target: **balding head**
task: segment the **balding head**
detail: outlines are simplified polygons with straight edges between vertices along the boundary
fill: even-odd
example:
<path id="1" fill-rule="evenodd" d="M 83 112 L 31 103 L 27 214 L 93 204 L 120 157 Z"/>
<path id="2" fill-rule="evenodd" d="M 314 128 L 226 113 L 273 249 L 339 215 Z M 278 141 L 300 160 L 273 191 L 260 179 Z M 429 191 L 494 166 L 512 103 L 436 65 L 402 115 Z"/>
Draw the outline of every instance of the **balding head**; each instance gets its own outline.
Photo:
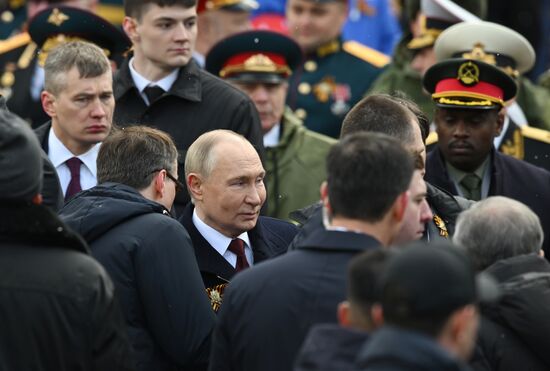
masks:
<path id="1" fill-rule="evenodd" d="M 540 253 L 544 236 L 538 216 L 527 206 L 515 200 L 500 196 L 494 196 L 474 204 L 471 208 L 461 213 L 458 219 L 453 241 L 464 248 L 475 263 L 477 269 L 483 270 L 500 260 L 523 254 Z"/>
<path id="2" fill-rule="evenodd" d="M 231 131 L 225 130 L 216 130 L 201 135 L 189 148 L 185 161 L 186 183 L 198 216 L 206 224 L 228 237 L 234 238 L 251 229 L 255 226 L 259 212 L 265 200 L 266 193 L 263 181 L 265 174 L 259 155 L 251 144 L 243 137 Z"/>

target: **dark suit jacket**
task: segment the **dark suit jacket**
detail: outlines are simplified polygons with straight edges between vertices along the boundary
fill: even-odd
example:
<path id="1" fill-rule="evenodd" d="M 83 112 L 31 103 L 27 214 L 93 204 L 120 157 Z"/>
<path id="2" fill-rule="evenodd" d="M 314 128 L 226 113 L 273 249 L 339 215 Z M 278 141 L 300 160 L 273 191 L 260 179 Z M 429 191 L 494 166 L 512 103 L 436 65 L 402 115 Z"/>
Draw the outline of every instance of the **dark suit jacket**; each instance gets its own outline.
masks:
<path id="1" fill-rule="evenodd" d="M 192 240 L 196 257 L 203 280 L 206 288 L 229 282 L 235 274 L 235 268 L 226 261 L 206 240 L 200 233 L 192 222 L 192 216 L 194 207 L 190 202 L 185 208 L 179 220 L 187 230 Z M 254 258 L 254 265 L 268 259 L 282 254 L 286 252 L 288 246 L 298 231 L 297 227 L 290 223 L 272 218 L 260 216 L 255 228 L 248 232 L 252 247 Z"/>
<path id="2" fill-rule="evenodd" d="M 319 229 L 307 238 L 294 250 L 238 274 L 228 287 L 218 318 L 218 324 L 215 330 L 209 370 L 270 371 L 291 370 L 294 360 L 307 333 L 312 325 L 325 322 L 336 323 L 337 304 L 346 298 L 347 265 L 352 258 L 363 251 L 380 247 L 380 242 L 365 234 Z"/>
<path id="3" fill-rule="evenodd" d="M 493 196 L 497 195 L 504 196 L 520 201 L 530 207 L 539 217 L 546 237 L 543 247 L 548 258 L 550 254 L 550 172 L 543 169 L 493 150 L 491 154 L 491 181 L 488 195 Z M 447 172 L 444 160 L 438 147 L 427 155 L 425 180 L 455 195 L 458 193 Z"/>

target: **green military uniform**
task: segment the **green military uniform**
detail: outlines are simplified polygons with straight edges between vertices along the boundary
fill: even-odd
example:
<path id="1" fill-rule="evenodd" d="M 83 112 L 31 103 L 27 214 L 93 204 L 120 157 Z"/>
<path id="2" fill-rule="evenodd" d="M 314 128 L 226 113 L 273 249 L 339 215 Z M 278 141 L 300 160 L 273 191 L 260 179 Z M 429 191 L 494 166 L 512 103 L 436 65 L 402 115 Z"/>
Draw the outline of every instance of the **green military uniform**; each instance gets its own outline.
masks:
<path id="1" fill-rule="evenodd" d="M 421 108 L 422 111 L 432 120 L 433 111 L 435 106 L 430 96 L 422 90 L 421 78 L 420 74 L 411 67 L 410 63 L 413 57 L 413 52 L 406 47 L 411 39 L 411 35 L 407 34 L 400 42 L 396 48 L 394 57 L 391 64 L 385 69 L 373 83 L 368 92 L 369 94 L 378 93 L 386 93 L 390 94 L 396 91 L 400 91 L 404 93 Z"/>
<path id="2" fill-rule="evenodd" d="M 331 146 L 336 143 L 335 139 L 322 135 L 306 129 L 300 119 L 295 116 L 288 107 L 284 112 L 281 128 L 282 132 L 278 145 L 274 147 L 266 147 L 267 154 L 265 164 L 267 174 L 266 178 L 268 193 L 268 215 L 280 219 L 289 219 L 289 213 L 319 201 L 320 197 L 319 189 L 326 176 L 325 161 Z"/>
<path id="3" fill-rule="evenodd" d="M 521 107 L 530 126 L 548 130 L 550 130 L 550 91 L 534 84 L 527 78 L 521 76 L 517 78 L 518 88 L 518 93 L 516 100 L 520 107 Z"/>
<path id="4" fill-rule="evenodd" d="M 353 41 L 343 43 L 338 39 L 319 47 L 315 52 L 307 55 L 304 64 L 291 76 L 287 102 L 289 106 L 304 123 L 307 128 L 335 138 L 339 137 L 342 120 L 350 109 L 363 97 L 376 77 L 380 74 L 381 68 L 389 62 L 389 58 L 383 54 Z"/>

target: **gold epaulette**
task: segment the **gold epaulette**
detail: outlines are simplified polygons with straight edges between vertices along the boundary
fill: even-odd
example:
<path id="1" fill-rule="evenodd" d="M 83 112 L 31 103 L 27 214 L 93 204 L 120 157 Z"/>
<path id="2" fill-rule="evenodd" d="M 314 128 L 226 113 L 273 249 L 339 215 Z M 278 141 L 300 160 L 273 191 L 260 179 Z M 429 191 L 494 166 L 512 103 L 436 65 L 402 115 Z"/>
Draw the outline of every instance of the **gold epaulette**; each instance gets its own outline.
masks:
<path id="1" fill-rule="evenodd" d="M 0 42 L 0 54 L 3 54 L 17 48 L 25 45 L 31 42 L 30 35 L 26 32 L 24 32 L 11 37 L 7 39 Z"/>
<path id="2" fill-rule="evenodd" d="M 124 8 L 120 5 L 98 4 L 97 14 L 111 23 L 115 25 L 121 25 L 124 18 Z"/>
<path id="3" fill-rule="evenodd" d="M 431 131 L 433 132 L 430 132 L 426 140 L 426 146 L 428 146 L 434 144 L 438 142 L 438 135 L 435 131 Z"/>
<path id="4" fill-rule="evenodd" d="M 366 61 L 379 68 L 386 66 L 391 61 L 391 57 L 374 49 L 364 45 L 355 41 L 346 41 L 343 45 L 343 49 L 347 52 L 365 61 Z"/>
<path id="5" fill-rule="evenodd" d="M 533 127 L 526 126 L 522 126 L 524 127 L 521 127 L 521 132 L 524 137 L 542 142 L 544 142 L 550 144 L 550 131 L 545 130 Z"/>

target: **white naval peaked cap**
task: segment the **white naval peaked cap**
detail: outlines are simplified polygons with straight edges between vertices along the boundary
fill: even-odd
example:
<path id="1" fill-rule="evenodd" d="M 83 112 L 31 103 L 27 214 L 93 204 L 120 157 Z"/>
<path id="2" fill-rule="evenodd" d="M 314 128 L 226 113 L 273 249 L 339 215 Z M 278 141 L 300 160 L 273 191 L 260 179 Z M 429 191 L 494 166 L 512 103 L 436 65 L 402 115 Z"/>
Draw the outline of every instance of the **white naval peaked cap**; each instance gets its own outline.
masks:
<path id="1" fill-rule="evenodd" d="M 456 24 L 443 31 L 435 42 L 434 49 L 438 61 L 450 58 L 471 58 L 494 64 L 504 69 L 511 69 L 521 73 L 529 71 L 535 64 L 536 55 L 532 46 L 526 38 L 514 30 L 499 24 L 483 21 L 471 21 Z M 490 56 L 485 58 L 484 53 Z"/>
<path id="2" fill-rule="evenodd" d="M 428 18 L 436 19 L 450 23 L 455 23 L 465 21 L 470 21 L 479 20 L 480 18 L 450 0 L 421 0 L 421 12 Z"/>

